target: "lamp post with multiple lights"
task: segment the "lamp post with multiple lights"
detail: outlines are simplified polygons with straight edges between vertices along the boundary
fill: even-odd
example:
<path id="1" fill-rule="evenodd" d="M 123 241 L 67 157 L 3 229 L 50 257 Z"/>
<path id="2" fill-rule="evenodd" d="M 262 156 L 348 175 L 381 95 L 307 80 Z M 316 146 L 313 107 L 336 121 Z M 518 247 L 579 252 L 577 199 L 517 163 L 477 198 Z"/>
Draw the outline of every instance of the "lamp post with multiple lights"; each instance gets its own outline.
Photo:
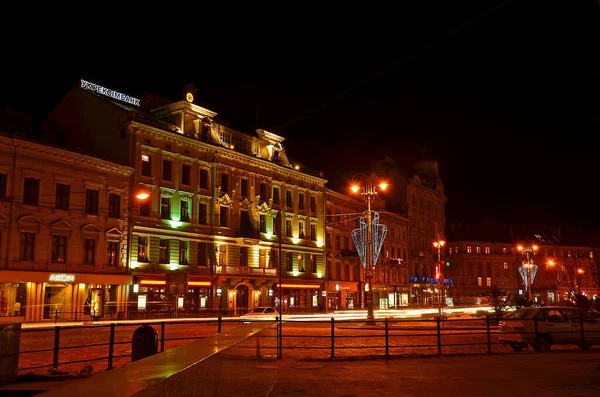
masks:
<path id="1" fill-rule="evenodd" d="M 528 299 L 531 303 L 532 299 L 532 288 L 533 280 L 535 276 L 534 272 L 532 276 L 532 269 L 534 266 L 533 262 L 530 258 L 530 254 L 537 252 L 539 246 L 535 245 L 518 245 L 517 250 L 526 254 L 527 261 L 523 265 L 526 271 L 526 276 L 525 285 L 528 292 Z"/>
<path id="2" fill-rule="evenodd" d="M 367 305 L 367 320 L 372 322 L 374 321 L 373 302 L 372 280 L 374 275 L 374 267 L 373 232 L 373 215 L 371 209 L 371 202 L 377 194 L 378 187 L 383 191 L 387 190 L 388 185 L 384 180 L 383 174 L 378 172 L 373 172 L 368 175 L 361 173 L 355 174 L 352 179 L 353 183 L 351 189 L 353 193 L 360 193 L 365 199 L 367 203 L 367 210 L 365 214 L 366 220 L 366 234 L 365 255 L 365 277 L 366 281 L 365 288 L 365 298 Z M 358 245 L 356 249 L 361 249 Z M 362 182 L 362 186 L 358 185 Z"/>
<path id="3" fill-rule="evenodd" d="M 443 312 L 444 288 L 444 276 L 442 272 L 441 257 L 441 252 L 442 248 L 445 244 L 445 242 L 438 233 L 436 239 L 433 243 L 433 247 L 437 249 L 437 253 L 436 274 L 435 276 L 438 282 L 439 294 L 439 308 L 438 310 L 440 319 L 442 318 Z"/>

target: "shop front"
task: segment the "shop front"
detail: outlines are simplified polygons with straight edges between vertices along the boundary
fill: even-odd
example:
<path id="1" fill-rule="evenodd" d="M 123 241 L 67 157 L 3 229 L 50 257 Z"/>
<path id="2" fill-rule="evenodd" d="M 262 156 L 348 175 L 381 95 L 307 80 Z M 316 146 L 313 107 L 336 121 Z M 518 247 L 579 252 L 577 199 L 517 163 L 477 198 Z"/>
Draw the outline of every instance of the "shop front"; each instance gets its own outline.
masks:
<path id="1" fill-rule="evenodd" d="M 323 296 L 322 291 L 324 291 L 322 285 L 314 283 L 295 283 L 291 282 L 281 284 L 282 295 L 280 303 L 279 298 L 279 283 L 276 284 L 274 294 L 276 294 L 275 303 L 275 307 L 284 314 L 303 313 L 315 313 L 323 311 Z"/>
<path id="2" fill-rule="evenodd" d="M 408 306 L 410 291 L 410 287 L 406 286 L 396 285 L 392 285 L 394 286 L 390 286 L 389 299 L 389 308 L 395 308 L 406 307 Z"/>
<path id="3" fill-rule="evenodd" d="M 389 297 L 388 286 L 381 284 L 377 284 L 373 283 L 373 302 L 374 308 L 378 308 L 384 310 L 389 309 Z"/>
<path id="4" fill-rule="evenodd" d="M 127 310 L 128 287 L 132 284 L 132 277 L 123 275 L 36 272 L 30 271 L 0 271 L 0 316 L 21 315 L 27 321 L 117 318 L 124 315 Z"/>
<path id="5" fill-rule="evenodd" d="M 327 311 L 360 309 L 361 307 L 358 283 L 346 282 L 327 282 Z"/>
<path id="6" fill-rule="evenodd" d="M 181 274 L 157 275 L 143 275 L 135 276 L 131 296 L 132 312 L 145 315 L 150 314 L 160 316 L 161 314 L 168 315 L 194 315 L 199 316 L 212 314 L 212 287 L 213 283 L 208 277 L 197 277 Z"/>

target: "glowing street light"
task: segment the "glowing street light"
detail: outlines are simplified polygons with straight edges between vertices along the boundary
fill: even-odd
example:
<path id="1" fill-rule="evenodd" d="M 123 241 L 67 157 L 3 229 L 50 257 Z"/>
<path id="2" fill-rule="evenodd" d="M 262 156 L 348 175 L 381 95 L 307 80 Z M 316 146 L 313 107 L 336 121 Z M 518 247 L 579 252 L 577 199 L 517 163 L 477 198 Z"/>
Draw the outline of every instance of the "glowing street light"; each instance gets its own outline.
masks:
<path id="1" fill-rule="evenodd" d="M 539 266 L 535 265 L 533 259 L 530 259 L 530 254 L 537 252 L 539 246 L 535 245 L 518 245 L 517 250 L 526 254 L 527 260 L 523 262 L 521 267 L 519 267 L 519 272 L 524 280 L 526 289 L 528 292 L 528 299 L 531 303 L 532 299 L 532 285 Z"/>
<path id="2" fill-rule="evenodd" d="M 132 199 L 128 204 L 128 216 L 127 239 L 126 264 L 127 273 L 131 275 L 131 254 L 132 246 L 133 220 L 133 216 L 134 204 Z M 130 197 L 135 197 L 139 202 L 144 201 L 150 197 L 150 193 L 146 189 L 140 188 L 133 193 Z"/>
<path id="3" fill-rule="evenodd" d="M 435 269 L 436 269 L 436 274 L 435 276 L 438 282 L 439 288 L 439 308 L 438 310 L 439 314 L 439 318 L 442 319 L 443 311 L 444 290 L 444 276 L 442 272 L 441 251 L 446 242 L 442 239 L 438 232 L 436 235 L 436 239 L 433 243 L 433 247 L 437 249 L 437 261 Z"/>
<path id="4" fill-rule="evenodd" d="M 366 280 L 365 291 L 365 297 L 367 305 L 367 321 L 374 324 L 372 280 L 374 273 L 374 267 L 378 257 L 384 239 L 387 232 L 387 226 L 378 224 L 379 217 L 379 213 L 372 213 L 371 208 L 371 202 L 377 194 L 378 186 L 383 192 L 389 185 L 384 181 L 382 172 L 373 172 L 368 175 L 361 173 L 355 174 L 353 178 L 354 183 L 351 187 L 352 192 L 356 194 L 360 191 L 367 203 L 366 222 L 361 217 L 361 227 L 352 231 L 352 237 L 362 262 L 365 268 L 365 276 Z M 366 235 L 363 233 L 366 228 Z"/>

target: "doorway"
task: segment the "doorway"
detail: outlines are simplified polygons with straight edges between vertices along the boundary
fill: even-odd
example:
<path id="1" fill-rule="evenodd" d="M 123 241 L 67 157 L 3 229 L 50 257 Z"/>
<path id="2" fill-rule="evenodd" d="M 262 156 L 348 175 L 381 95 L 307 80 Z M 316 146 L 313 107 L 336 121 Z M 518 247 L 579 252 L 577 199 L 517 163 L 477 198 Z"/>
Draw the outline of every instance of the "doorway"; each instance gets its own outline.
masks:
<path id="1" fill-rule="evenodd" d="M 249 296 L 248 287 L 245 285 L 239 285 L 236 289 L 236 310 L 242 313 L 246 313 L 248 311 L 249 305 Z"/>

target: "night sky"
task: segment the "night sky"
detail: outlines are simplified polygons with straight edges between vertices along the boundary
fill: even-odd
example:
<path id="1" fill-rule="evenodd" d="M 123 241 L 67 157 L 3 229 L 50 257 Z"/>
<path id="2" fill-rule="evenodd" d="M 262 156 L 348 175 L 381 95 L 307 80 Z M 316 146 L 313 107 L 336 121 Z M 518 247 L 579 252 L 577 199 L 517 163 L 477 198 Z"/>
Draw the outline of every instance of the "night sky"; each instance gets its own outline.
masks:
<path id="1" fill-rule="evenodd" d="M 323 9 L 313 8 L 284 12 L 279 16 L 240 14 L 195 20 L 190 29 L 169 30 L 166 26 L 138 30 L 135 39 L 95 34 L 91 24 L 78 32 L 86 44 L 73 43 L 73 31 L 64 27 L 40 36 L 36 44 L 20 42 L 17 37 L 8 46 L 15 60 L 4 73 L 3 106 L 33 113 L 41 117 L 81 78 L 138 97 L 145 90 L 176 100 L 182 99 L 181 88 L 186 82 L 197 86 L 196 103 L 214 111 L 232 127 L 251 134 L 258 127 L 284 135 L 289 156 L 323 172 L 335 188 L 340 170 L 363 171 L 372 158 L 390 157 L 405 166 L 424 156 L 438 160 L 448 199 L 447 212 L 448 222 L 478 222 L 487 217 L 500 222 L 542 222 L 551 225 L 593 227 L 600 221 L 597 135 L 600 130 L 600 22 L 597 1 L 493 1 L 420 3 L 424 8 Z"/>

